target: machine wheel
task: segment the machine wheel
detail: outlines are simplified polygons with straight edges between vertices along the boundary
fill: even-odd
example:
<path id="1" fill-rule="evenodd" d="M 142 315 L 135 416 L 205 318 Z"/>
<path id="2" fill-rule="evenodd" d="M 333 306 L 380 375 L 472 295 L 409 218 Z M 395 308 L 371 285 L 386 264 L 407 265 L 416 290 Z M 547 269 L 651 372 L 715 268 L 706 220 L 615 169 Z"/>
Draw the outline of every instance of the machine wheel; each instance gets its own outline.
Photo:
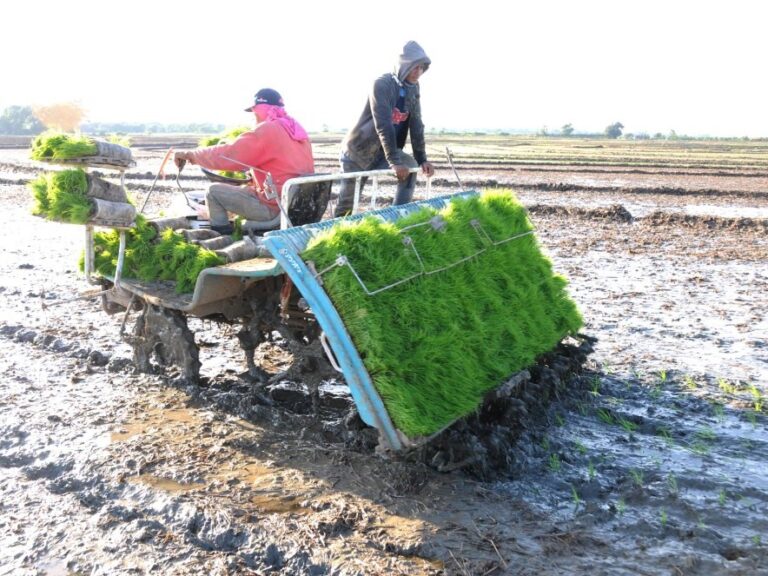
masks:
<path id="1" fill-rule="evenodd" d="M 178 368 L 185 379 L 195 382 L 199 379 L 200 364 L 198 348 L 194 341 L 193 333 L 189 330 L 185 316 L 177 311 L 163 308 L 150 304 L 146 304 L 135 325 L 132 343 L 135 365 L 139 371 L 152 373 L 156 371 L 152 364 L 153 358 L 162 369 L 173 366 Z"/>

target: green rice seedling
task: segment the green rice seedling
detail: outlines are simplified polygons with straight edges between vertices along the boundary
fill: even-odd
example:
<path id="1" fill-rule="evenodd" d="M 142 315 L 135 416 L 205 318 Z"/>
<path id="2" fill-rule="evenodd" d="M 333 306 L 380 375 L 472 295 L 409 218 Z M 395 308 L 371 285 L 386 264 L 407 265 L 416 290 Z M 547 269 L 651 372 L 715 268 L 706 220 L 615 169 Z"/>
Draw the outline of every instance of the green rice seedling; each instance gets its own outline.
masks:
<path id="1" fill-rule="evenodd" d="M 324 287 L 343 320 L 396 427 L 410 437 L 430 434 L 474 410 L 487 392 L 510 375 L 534 363 L 537 357 L 553 348 L 562 338 L 580 328 L 583 319 L 565 291 L 567 280 L 553 273 L 551 262 L 542 255 L 523 207 L 510 192 L 488 192 L 479 197 L 457 200 L 441 211 L 427 207 L 393 223 L 370 217 L 355 221 L 342 221 L 313 239 L 301 257 L 323 271 L 333 265 L 343 254 L 370 291 L 390 287 L 370 297 L 347 266 L 332 268 L 323 275 Z M 400 233 L 406 226 L 425 224 L 438 215 L 446 222 L 439 232 L 429 226 L 410 227 L 406 234 Z M 479 221 L 485 234 L 498 241 L 513 239 L 488 248 L 472 222 Z M 405 281 L 421 271 L 422 267 L 430 273 Z M 412 240 L 407 246 L 403 241 L 406 235 Z M 419 258 L 410 246 L 417 247 Z"/>
<path id="2" fill-rule="evenodd" d="M 696 432 L 696 436 L 701 439 L 705 441 L 712 441 L 716 439 L 716 434 L 710 427 L 705 427 L 700 430 Z"/>
<path id="3" fill-rule="evenodd" d="M 591 393 L 595 396 L 600 395 L 601 384 L 601 380 L 599 376 L 595 375 L 590 381 L 591 389 Z"/>
<path id="4" fill-rule="evenodd" d="M 761 545 L 761 535 L 757 534 L 754 534 L 751 539 L 754 545 L 759 546 Z"/>
<path id="5" fill-rule="evenodd" d="M 576 509 L 584 502 L 576 490 L 575 486 L 571 485 L 572 499 L 574 503 Z"/>
<path id="6" fill-rule="evenodd" d="M 620 517 L 622 517 L 626 510 L 626 504 L 624 500 L 620 498 L 617 502 L 616 507 L 618 513 Z"/>
<path id="7" fill-rule="evenodd" d="M 89 138 L 81 135 L 65 134 L 54 132 L 46 132 L 36 137 L 32 142 L 31 155 L 32 159 L 38 160 L 65 159 L 76 158 L 95 155 L 98 151 L 97 145 Z"/>
<path id="8" fill-rule="evenodd" d="M 663 507 L 660 511 L 660 521 L 662 528 L 665 528 L 667 524 L 668 520 L 668 516 L 666 511 Z"/>
<path id="9" fill-rule="evenodd" d="M 548 437 L 544 436 L 541 441 L 540 444 L 543 450 L 545 451 L 549 451 L 550 447 L 550 443 Z"/>
<path id="10" fill-rule="evenodd" d="M 559 473 L 562 465 L 558 454 L 552 453 L 549 458 L 548 465 L 550 469 L 553 473 Z"/>
<path id="11" fill-rule="evenodd" d="M 201 147 L 206 147 L 221 144 L 231 143 L 240 135 L 251 130 L 249 127 L 241 126 L 230 130 L 222 134 L 214 136 L 204 137 L 199 140 L 198 145 Z"/>
<path id="12" fill-rule="evenodd" d="M 48 179 L 45 175 L 41 175 L 36 178 L 27 184 L 33 195 L 34 202 L 31 214 L 39 216 L 46 217 L 50 209 L 50 201 L 48 193 Z"/>
<path id="13" fill-rule="evenodd" d="M 624 430 L 631 433 L 637 430 L 638 426 L 637 424 L 629 420 L 623 418 L 619 418 L 618 423 Z"/>
<path id="14" fill-rule="evenodd" d="M 750 386 L 749 391 L 753 398 L 753 406 L 755 412 L 761 412 L 763 405 L 763 396 L 761 392 L 754 384 Z"/>
<path id="15" fill-rule="evenodd" d="M 757 412 L 753 411 L 748 411 L 746 414 L 747 420 L 751 423 L 753 428 L 757 428 L 757 422 L 758 416 Z"/>
<path id="16" fill-rule="evenodd" d="M 576 441 L 574 444 L 576 449 L 581 455 L 585 455 L 586 454 L 588 450 L 586 446 L 582 443 L 580 441 Z"/>
<path id="17" fill-rule="evenodd" d="M 726 379 L 721 377 L 717 379 L 719 389 L 726 393 L 732 395 L 736 393 L 736 387 Z"/>
<path id="18" fill-rule="evenodd" d="M 119 145 L 128 148 L 130 147 L 132 143 L 130 137 L 126 135 L 112 134 L 107 137 L 107 141 L 110 143 Z"/>
<path id="19" fill-rule="evenodd" d="M 719 402 L 714 402 L 712 406 L 713 408 L 713 412 L 719 422 L 723 421 L 725 417 L 724 408 L 723 404 Z"/>
<path id="20" fill-rule="evenodd" d="M 700 440 L 696 440 L 691 444 L 689 446 L 690 451 L 699 456 L 703 456 L 709 453 L 711 449 L 708 444 Z"/>
<path id="21" fill-rule="evenodd" d="M 588 463 L 588 477 L 590 481 L 594 479 L 596 476 L 596 469 L 594 465 L 590 460 Z"/>
<path id="22" fill-rule="evenodd" d="M 725 490 L 726 489 L 721 489 L 718 496 L 718 502 L 721 507 L 724 506 L 727 500 L 727 494 Z"/>
<path id="23" fill-rule="evenodd" d="M 667 379 L 668 376 L 667 371 L 662 369 L 661 371 L 660 369 L 658 376 L 659 376 L 659 380 L 662 384 L 666 383 Z"/>
<path id="24" fill-rule="evenodd" d="M 650 395 L 653 400 L 658 400 L 660 397 L 662 393 L 662 388 L 660 384 L 656 384 L 651 390 Z"/>
<path id="25" fill-rule="evenodd" d="M 673 474 L 668 475 L 667 483 L 671 494 L 677 496 L 679 493 L 679 489 L 678 482 L 676 478 Z"/>
<path id="26" fill-rule="evenodd" d="M 564 417 L 560 414 L 559 413 L 555 415 L 555 422 L 556 426 L 561 427 L 565 425 L 565 421 Z"/>
<path id="27" fill-rule="evenodd" d="M 672 438 L 671 434 L 668 428 L 664 427 L 659 427 L 656 434 L 663 438 L 666 444 L 671 446 L 674 442 Z"/>
<path id="28" fill-rule="evenodd" d="M 51 219 L 70 223 L 81 224 L 86 223 L 93 209 L 93 204 L 86 194 L 88 185 L 85 172 L 80 168 L 50 173 L 48 177 L 48 195 L 49 207 L 46 215 Z"/>
<path id="29" fill-rule="evenodd" d="M 612 414 L 608 410 L 604 409 L 598 409 L 597 414 L 599 419 L 606 424 L 611 425 L 615 424 L 615 420 Z"/>
<path id="30" fill-rule="evenodd" d="M 684 386 L 690 390 L 695 390 L 698 386 L 695 380 L 694 380 L 692 376 L 688 375 L 686 375 L 683 380 Z"/>
<path id="31" fill-rule="evenodd" d="M 642 471 L 643 470 L 631 469 L 629 473 L 632 479 L 634 485 L 639 488 L 643 488 L 644 475 Z"/>

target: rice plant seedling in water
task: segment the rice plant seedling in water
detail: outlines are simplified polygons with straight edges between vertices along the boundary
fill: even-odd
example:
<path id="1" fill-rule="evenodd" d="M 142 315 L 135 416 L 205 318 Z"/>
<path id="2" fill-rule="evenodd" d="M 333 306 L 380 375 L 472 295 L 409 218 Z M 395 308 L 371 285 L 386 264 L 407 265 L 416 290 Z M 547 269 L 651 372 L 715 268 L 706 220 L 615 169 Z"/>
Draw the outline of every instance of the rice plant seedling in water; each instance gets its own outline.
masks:
<path id="1" fill-rule="evenodd" d="M 679 495 L 679 489 L 677 479 L 672 473 L 668 477 L 667 483 L 669 487 L 671 494 L 675 496 Z"/>
<path id="2" fill-rule="evenodd" d="M 632 479 L 634 485 L 639 488 L 643 488 L 643 484 L 644 476 L 642 470 L 630 469 L 629 473 Z"/>
<path id="3" fill-rule="evenodd" d="M 666 511 L 663 507 L 660 511 L 660 521 L 662 528 L 666 527 L 668 519 L 668 516 Z"/>
<path id="4" fill-rule="evenodd" d="M 594 395 L 596 396 L 600 394 L 601 385 L 601 381 L 600 377 L 596 375 L 590 380 L 591 388 L 590 392 Z"/>
<path id="5" fill-rule="evenodd" d="M 581 455 L 585 455 L 586 454 L 588 449 L 587 448 L 584 444 L 577 440 L 574 444 L 577 450 Z"/>
<path id="6" fill-rule="evenodd" d="M 561 427 L 565 425 L 565 421 L 564 417 L 560 414 L 556 414 L 555 417 L 555 422 L 556 426 Z"/>
<path id="7" fill-rule="evenodd" d="M 726 393 L 732 395 L 736 393 L 736 387 L 726 379 L 721 377 L 717 379 L 719 389 Z"/>
<path id="8" fill-rule="evenodd" d="M 660 370 L 659 373 L 659 380 L 662 384 L 667 382 L 667 371 L 665 370 Z"/>
<path id="9" fill-rule="evenodd" d="M 562 465 L 558 454 L 554 453 L 550 455 L 548 465 L 550 469 L 553 473 L 559 473 Z"/>
<path id="10" fill-rule="evenodd" d="M 663 438 L 667 445 L 672 445 L 673 441 L 672 437 L 668 428 L 664 427 L 659 427 L 656 434 Z"/>
<path id="11" fill-rule="evenodd" d="M 716 439 L 716 434 L 710 427 L 705 427 L 700 430 L 696 432 L 696 436 L 701 439 L 707 441 L 712 441 Z"/>
<path id="12" fill-rule="evenodd" d="M 727 494 L 725 490 L 726 489 L 721 489 L 718 496 L 718 502 L 721 507 L 724 506 L 727 500 Z"/>
<path id="13" fill-rule="evenodd" d="M 620 498 L 617 502 L 616 507 L 618 513 L 621 518 L 626 510 L 626 504 L 624 500 Z"/>
<path id="14" fill-rule="evenodd" d="M 752 541 L 756 546 L 760 546 L 761 544 L 761 535 L 757 534 L 756 534 L 752 536 Z"/>
<path id="15" fill-rule="evenodd" d="M 597 414 L 600 420 L 606 424 L 613 425 L 615 422 L 613 415 L 608 411 L 604 409 L 598 409 Z"/>
<path id="16" fill-rule="evenodd" d="M 596 476 L 596 469 L 594 465 L 590 460 L 588 463 L 588 477 L 590 481 L 594 479 Z"/>
<path id="17" fill-rule="evenodd" d="M 690 375 L 686 375 L 683 382 L 686 388 L 690 390 L 695 390 L 698 386 L 695 380 Z"/>
<path id="18" fill-rule="evenodd" d="M 410 437 L 430 434 L 474 410 L 487 392 L 514 373 L 533 364 L 540 355 L 552 349 L 564 336 L 577 332 L 583 320 L 565 290 L 567 280 L 553 273 L 550 261 L 541 254 L 523 206 L 508 192 L 488 192 L 479 197 L 455 200 L 441 212 L 427 207 L 395 222 L 385 222 L 373 217 L 340 222 L 311 241 L 301 258 L 313 262 L 319 271 L 331 267 L 343 254 L 370 291 L 391 287 L 374 295 L 367 295 L 355 276 L 346 266 L 332 268 L 323 275 L 324 287 L 343 320 L 396 427 Z M 439 215 L 445 224 L 440 230 L 425 225 Z M 489 245 L 484 235 L 502 243 Z M 410 244 L 403 244 L 405 227 Z M 423 270 L 431 273 L 414 277 Z M 474 227 L 479 223 L 482 234 Z"/>
<path id="19" fill-rule="evenodd" d="M 575 486 L 571 485 L 572 499 L 574 503 L 576 510 L 581 505 L 583 501 L 576 489 Z"/>
<path id="20" fill-rule="evenodd" d="M 637 424 L 629 420 L 622 418 L 618 419 L 618 424 L 626 431 L 631 433 L 637 430 L 638 426 Z"/>

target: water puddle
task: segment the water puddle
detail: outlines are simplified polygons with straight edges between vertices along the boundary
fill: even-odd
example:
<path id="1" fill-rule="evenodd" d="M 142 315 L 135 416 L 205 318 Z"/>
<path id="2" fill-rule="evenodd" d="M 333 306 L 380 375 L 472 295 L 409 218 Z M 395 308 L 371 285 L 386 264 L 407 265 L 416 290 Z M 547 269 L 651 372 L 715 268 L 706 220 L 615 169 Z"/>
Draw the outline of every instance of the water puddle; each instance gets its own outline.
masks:
<path id="1" fill-rule="evenodd" d="M 143 474 L 128 478 L 128 482 L 132 484 L 141 484 L 149 487 L 167 492 L 176 493 L 198 490 L 203 488 L 207 485 L 204 483 L 185 483 L 149 474 Z"/>
<path id="2" fill-rule="evenodd" d="M 148 410 L 139 420 L 122 425 L 119 430 L 110 432 L 110 439 L 112 443 L 122 442 L 150 431 L 162 430 L 180 424 L 190 427 L 200 425 L 203 421 L 200 415 L 194 410 L 182 408 L 166 409 L 160 409 Z"/>

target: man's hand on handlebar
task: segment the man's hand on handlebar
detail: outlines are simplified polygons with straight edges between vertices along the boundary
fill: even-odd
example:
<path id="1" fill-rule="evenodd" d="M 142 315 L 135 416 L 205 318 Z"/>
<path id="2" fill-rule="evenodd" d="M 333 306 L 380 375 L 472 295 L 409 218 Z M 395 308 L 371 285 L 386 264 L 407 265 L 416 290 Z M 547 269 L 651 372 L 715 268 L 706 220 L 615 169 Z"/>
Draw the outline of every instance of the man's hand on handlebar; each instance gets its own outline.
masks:
<path id="1" fill-rule="evenodd" d="M 179 151 L 174 152 L 174 162 L 180 172 L 183 169 L 187 161 L 191 161 L 187 152 Z"/>
<path id="2" fill-rule="evenodd" d="M 425 162 L 421 164 L 422 173 L 429 178 L 430 178 L 434 175 L 435 171 L 433 165 L 429 162 Z"/>
<path id="3" fill-rule="evenodd" d="M 409 167 L 405 165 L 401 164 L 396 165 L 392 166 L 398 180 L 399 181 L 404 181 L 408 178 L 409 174 Z"/>

